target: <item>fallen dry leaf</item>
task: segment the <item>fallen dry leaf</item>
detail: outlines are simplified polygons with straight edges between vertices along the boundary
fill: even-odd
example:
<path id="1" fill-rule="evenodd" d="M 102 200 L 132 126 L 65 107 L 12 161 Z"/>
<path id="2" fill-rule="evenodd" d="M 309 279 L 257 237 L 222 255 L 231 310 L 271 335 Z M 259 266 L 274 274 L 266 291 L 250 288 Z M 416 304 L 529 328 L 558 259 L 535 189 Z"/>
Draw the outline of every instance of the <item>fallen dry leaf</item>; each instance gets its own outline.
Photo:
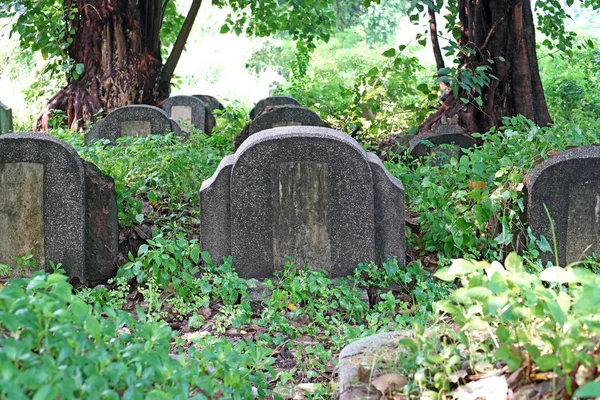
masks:
<path id="1" fill-rule="evenodd" d="M 495 376 L 471 382 L 465 385 L 460 386 L 453 392 L 453 398 L 460 400 L 475 400 L 479 398 L 489 400 L 506 400 L 508 391 L 508 385 L 505 376 Z"/>
<path id="2" fill-rule="evenodd" d="M 484 181 L 470 181 L 468 184 L 469 189 L 482 189 L 487 187 L 487 183 Z"/>
<path id="3" fill-rule="evenodd" d="M 190 342 L 197 338 L 202 338 L 206 337 L 209 333 L 208 331 L 195 331 L 186 334 L 182 336 L 183 339 Z"/>
<path id="4" fill-rule="evenodd" d="M 390 394 L 390 392 L 401 389 L 403 387 L 409 382 L 404 376 L 396 373 L 389 373 L 380 376 L 374 379 L 371 383 L 373 386 L 383 394 Z"/>
<path id="5" fill-rule="evenodd" d="M 287 307 L 290 311 L 296 311 L 297 309 L 296 305 L 291 303 L 289 303 Z"/>
<path id="6" fill-rule="evenodd" d="M 451 382 L 456 383 L 461 379 L 466 377 L 467 376 L 467 372 L 468 371 L 460 369 L 462 370 L 455 371 L 450 374 L 449 378 Z"/>

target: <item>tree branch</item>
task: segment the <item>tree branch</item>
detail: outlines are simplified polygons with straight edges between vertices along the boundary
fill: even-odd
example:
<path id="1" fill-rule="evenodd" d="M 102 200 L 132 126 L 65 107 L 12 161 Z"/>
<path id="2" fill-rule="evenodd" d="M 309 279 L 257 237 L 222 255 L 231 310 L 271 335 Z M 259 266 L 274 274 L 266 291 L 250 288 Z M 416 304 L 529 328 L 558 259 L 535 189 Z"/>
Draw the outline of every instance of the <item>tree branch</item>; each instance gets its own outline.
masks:
<path id="1" fill-rule="evenodd" d="M 438 39 L 437 25 L 436 21 L 435 10 L 431 8 L 428 8 L 429 23 L 431 40 L 437 69 L 439 70 L 445 67 L 445 64 L 441 52 Z"/>
<path id="2" fill-rule="evenodd" d="M 159 86 L 159 88 L 162 94 L 168 95 L 170 88 L 170 82 L 178 62 L 182 54 L 186 43 L 201 5 L 203 0 L 193 0 L 192 4 L 177 38 L 173 48 L 162 70 Z"/>

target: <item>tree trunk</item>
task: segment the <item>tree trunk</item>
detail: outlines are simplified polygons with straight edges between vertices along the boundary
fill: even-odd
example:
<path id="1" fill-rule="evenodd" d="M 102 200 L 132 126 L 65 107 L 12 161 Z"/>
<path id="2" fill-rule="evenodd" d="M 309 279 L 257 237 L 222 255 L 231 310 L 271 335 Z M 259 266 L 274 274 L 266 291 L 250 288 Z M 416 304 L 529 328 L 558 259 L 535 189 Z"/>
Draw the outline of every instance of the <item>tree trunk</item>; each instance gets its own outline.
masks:
<path id="1" fill-rule="evenodd" d="M 61 110 L 65 113 L 66 123 L 70 129 L 85 129 L 101 109 L 107 112 L 119 107 L 130 104 L 155 104 L 169 95 L 158 88 L 162 66 L 159 34 L 163 15 L 162 0 L 65 0 L 66 10 L 77 8 L 70 26 L 75 30 L 68 52 L 71 58 L 78 64 L 84 64 L 85 70 L 77 80 L 71 78 L 66 86 L 51 99 L 37 121 L 37 129 L 48 130 L 48 120 L 52 110 Z"/>
<path id="2" fill-rule="evenodd" d="M 490 65 L 492 74 L 498 79 L 492 79 L 489 85 L 483 88 L 481 98 L 483 105 L 479 106 L 472 100 L 476 95 L 475 91 L 460 88 L 456 97 L 452 92 L 445 97 L 439 110 L 428 118 L 420 128 L 420 132 L 429 132 L 436 125 L 449 120 L 455 121 L 470 132 L 484 132 L 501 123 L 502 117 L 521 114 L 542 126 L 552 123 L 547 107 L 539 72 L 535 46 L 535 31 L 530 0 L 459 0 L 459 15 L 462 33 L 459 45 L 472 51 L 461 53 L 461 67 L 473 71 L 479 66 Z M 463 103 L 462 98 L 470 100 L 467 104 Z"/>

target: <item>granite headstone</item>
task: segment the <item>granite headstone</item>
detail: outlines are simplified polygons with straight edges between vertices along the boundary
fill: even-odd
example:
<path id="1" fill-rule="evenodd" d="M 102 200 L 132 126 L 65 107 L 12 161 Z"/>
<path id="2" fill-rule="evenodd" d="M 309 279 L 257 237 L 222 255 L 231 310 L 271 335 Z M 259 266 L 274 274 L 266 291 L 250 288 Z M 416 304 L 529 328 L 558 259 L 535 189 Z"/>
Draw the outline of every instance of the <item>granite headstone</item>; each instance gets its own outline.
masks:
<path id="1" fill-rule="evenodd" d="M 85 145 L 90 144 L 100 139 L 108 139 L 111 143 L 115 143 L 116 139 L 125 136 L 147 136 L 151 134 L 165 134 L 171 132 L 179 136 L 185 136 L 177 122 L 173 119 L 163 110 L 154 106 L 142 105 L 132 105 L 119 108 L 111 112 L 103 119 L 98 122 L 85 136 Z"/>
<path id="2" fill-rule="evenodd" d="M 539 164 L 525 176 L 524 180 L 527 188 L 527 211 L 529 224 L 536 237 L 543 236 L 552 244 L 552 224 L 555 231 L 559 265 L 564 266 L 593 254 L 600 255 L 600 145 L 582 147 L 565 151 Z M 544 262 L 555 261 L 555 256 L 549 252 L 545 252 L 540 256 Z M 550 214 L 551 223 L 546 212 L 545 206 Z"/>
<path id="3" fill-rule="evenodd" d="M 224 105 L 216 98 L 212 96 L 208 95 L 193 95 L 197 98 L 204 102 L 207 107 L 206 128 L 206 133 L 210 135 L 212 131 L 216 125 L 216 118 L 213 110 L 225 110 Z"/>
<path id="4" fill-rule="evenodd" d="M 81 281 L 94 283 L 108 279 L 115 271 L 113 260 L 118 250 L 118 223 L 115 185 L 112 178 L 106 177 L 93 165 L 84 163 L 71 146 L 48 135 L 28 133 L 11 133 L 0 136 L 0 227 L 0 263 L 15 266 L 15 257 L 23 256 L 29 251 L 40 268 L 49 268 L 49 262 L 61 263 L 71 278 L 77 278 Z M 34 271 L 19 271 L 28 274 Z"/>
<path id="5" fill-rule="evenodd" d="M 326 270 L 331 277 L 348 276 L 360 263 L 374 261 L 378 262 L 389 257 L 397 257 L 400 265 L 404 265 L 404 192 L 401 182 L 390 175 L 376 156 L 367 154 L 353 138 L 332 129 L 308 126 L 290 126 L 262 131 L 251 136 L 234 154 L 223 159 L 213 176 L 201 185 L 201 248 L 209 252 L 215 262 L 221 262 L 223 256 L 233 255 L 233 263 L 241 277 L 263 278 L 270 276 L 284 265 L 286 256 L 290 256 L 294 261 L 311 269 Z"/>
<path id="6" fill-rule="evenodd" d="M 193 96 L 176 96 L 166 99 L 163 103 L 162 108 L 174 119 L 181 125 L 185 123 L 190 124 L 196 128 L 205 132 L 207 128 L 207 119 L 208 109 L 204 102 Z"/>
<path id="7" fill-rule="evenodd" d="M 250 112 L 249 115 L 250 119 L 254 120 L 258 115 L 264 111 L 266 107 L 271 106 L 290 105 L 294 105 L 299 106 L 300 104 L 294 99 L 290 97 L 284 96 L 272 96 L 274 97 L 269 97 L 261 99 Z"/>
<path id="8" fill-rule="evenodd" d="M 288 126 L 310 126 L 327 127 L 327 124 L 316 113 L 309 109 L 301 106 L 289 105 L 271 106 L 266 108 L 267 112 L 263 112 L 252 121 L 249 128 L 249 136 L 260 131 L 277 127 Z"/>
<path id="9" fill-rule="evenodd" d="M 450 157 L 460 158 L 461 154 L 461 148 L 468 148 L 477 144 L 476 139 L 467 134 L 460 126 L 447 124 L 439 124 L 434 127 L 433 131 L 413 137 L 410 141 L 409 146 L 409 152 L 414 157 L 421 157 L 436 153 L 442 152 Z M 442 145 L 448 145 L 452 148 L 443 148 Z"/>

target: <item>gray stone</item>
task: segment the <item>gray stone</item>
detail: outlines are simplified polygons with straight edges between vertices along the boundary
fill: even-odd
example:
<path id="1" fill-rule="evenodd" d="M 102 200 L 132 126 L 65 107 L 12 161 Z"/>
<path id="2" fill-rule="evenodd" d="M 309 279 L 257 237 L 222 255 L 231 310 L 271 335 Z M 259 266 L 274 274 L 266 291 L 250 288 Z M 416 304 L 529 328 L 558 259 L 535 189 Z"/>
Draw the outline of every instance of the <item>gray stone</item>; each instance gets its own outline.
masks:
<path id="1" fill-rule="evenodd" d="M 230 208 L 230 191 L 231 173 L 234 162 L 234 155 L 228 155 L 223 158 L 212 177 L 202 183 L 201 188 L 200 204 L 201 210 L 201 240 L 202 248 L 209 251 L 214 262 L 219 264 L 223 261 L 223 257 L 231 255 L 231 231 Z"/>
<path id="2" fill-rule="evenodd" d="M 527 174 L 524 180 L 527 188 L 527 211 L 529 224 L 536 238 L 543 235 L 552 246 L 552 223 L 556 235 L 558 258 L 561 267 L 594 253 L 600 256 L 600 146 L 595 145 L 568 150 L 539 164 Z M 554 255 L 549 252 L 544 252 L 540 255 L 544 262 L 555 261 Z M 544 206 L 546 206 L 552 220 L 551 225 Z"/>
<path id="3" fill-rule="evenodd" d="M 193 96 L 176 96 L 168 98 L 164 101 L 162 107 L 173 119 L 177 120 L 179 124 L 187 123 L 193 125 L 194 127 L 207 133 L 207 114 L 209 111 L 204 102 Z"/>
<path id="4" fill-rule="evenodd" d="M 0 134 L 1 134 L 13 131 L 13 125 L 12 110 L 2 103 L 0 101 Z"/>
<path id="5" fill-rule="evenodd" d="M 250 112 L 249 117 L 253 120 L 264 111 L 266 107 L 270 106 L 293 105 L 299 106 L 300 104 L 294 99 L 290 97 L 284 96 L 274 96 L 272 97 L 268 97 L 260 100 Z"/>
<path id="6" fill-rule="evenodd" d="M 216 118 L 213 110 L 225 110 L 224 106 L 219 100 L 212 96 L 208 95 L 193 95 L 197 98 L 204 102 L 207 107 L 207 114 L 206 121 L 207 119 L 206 128 L 206 133 L 210 135 L 216 125 Z"/>
<path id="7" fill-rule="evenodd" d="M 430 132 L 413 137 L 409 143 L 409 152 L 414 157 L 421 157 L 429 155 L 433 153 L 441 152 L 458 159 L 462 155 L 460 148 L 468 148 L 477 144 L 476 139 L 467 134 L 459 125 L 439 124 Z M 453 145 L 452 149 L 443 149 L 440 145 Z M 425 140 L 433 143 L 433 148 L 424 143 Z"/>
<path id="8" fill-rule="evenodd" d="M 77 278 L 81 281 L 95 282 L 109 278 L 114 271 L 112 263 L 108 266 L 104 264 L 108 254 L 116 254 L 117 248 L 118 226 L 114 182 L 109 178 L 100 178 L 101 173 L 94 167 L 86 167 L 74 149 L 69 145 L 48 135 L 28 133 L 11 133 L 0 136 L 0 236 L 0 263 L 14 265 L 14 258 L 31 251 L 40 268 L 49 268 L 49 261 L 61 263 L 71 278 Z M 99 228 L 103 223 L 113 236 L 105 235 L 104 230 Z M 86 254 L 88 247 L 96 254 Z M 33 271 L 21 271 L 27 275 Z"/>
<path id="9" fill-rule="evenodd" d="M 343 348 L 340 353 L 338 368 L 340 400 L 361 400 L 376 399 L 380 398 L 381 393 L 367 382 L 360 379 L 359 370 L 361 367 L 369 371 L 384 362 L 392 362 L 396 359 L 399 346 L 399 340 L 407 338 L 411 338 L 415 335 L 412 331 L 404 330 L 405 331 L 388 332 L 366 337 L 358 340 Z"/>
<path id="10" fill-rule="evenodd" d="M 262 278 L 270 276 L 284 265 L 286 255 L 311 269 L 326 270 L 331 277 L 348 276 L 362 262 L 381 261 L 381 257 L 397 257 L 400 265 L 404 263 L 404 231 L 403 188 L 401 182 L 387 173 L 380 161 L 367 154 L 353 138 L 332 129 L 304 126 L 292 126 L 261 131 L 245 141 L 235 154 L 224 159 L 215 173 L 201 188 L 201 220 L 202 248 L 212 255 L 213 260 L 220 262 L 223 256 L 232 255 L 234 265 L 242 277 Z"/>
<path id="11" fill-rule="evenodd" d="M 124 136 L 146 136 L 150 134 L 165 134 L 171 132 L 179 136 L 185 136 L 177 122 L 169 117 L 167 113 L 161 109 L 153 106 L 143 105 L 131 105 L 116 109 L 110 113 L 103 119 L 98 122 L 85 136 L 85 145 L 90 144 L 101 139 L 107 139 L 114 144 L 117 139 Z"/>
<path id="12" fill-rule="evenodd" d="M 115 263 L 118 253 L 119 236 L 118 209 L 116 199 L 116 191 L 114 179 L 103 174 L 94 164 L 84 161 L 85 180 L 86 220 L 86 239 L 85 258 L 86 266 L 84 280 L 93 284 L 104 281 L 113 276 L 117 268 Z"/>
<path id="13" fill-rule="evenodd" d="M 249 128 L 249 135 L 268 129 L 285 126 L 312 126 L 327 127 L 327 125 L 316 113 L 309 109 L 304 107 L 291 105 L 284 105 L 282 106 L 271 106 L 267 108 L 268 112 L 263 112 L 252 121 Z"/>

